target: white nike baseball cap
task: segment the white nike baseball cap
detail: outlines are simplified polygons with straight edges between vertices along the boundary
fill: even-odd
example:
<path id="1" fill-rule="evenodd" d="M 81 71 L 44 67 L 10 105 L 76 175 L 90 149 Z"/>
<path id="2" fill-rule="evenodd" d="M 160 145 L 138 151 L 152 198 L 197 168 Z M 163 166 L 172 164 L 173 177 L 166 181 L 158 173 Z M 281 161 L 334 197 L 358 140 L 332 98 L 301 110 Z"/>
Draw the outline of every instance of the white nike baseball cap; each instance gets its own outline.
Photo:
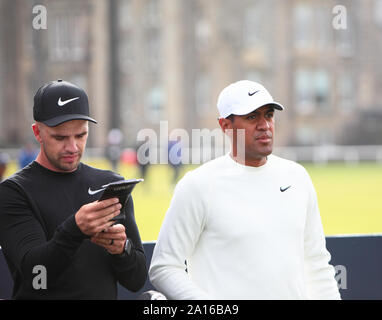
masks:
<path id="1" fill-rule="evenodd" d="M 248 114 L 265 105 L 273 105 L 276 110 L 284 110 L 284 107 L 280 104 L 274 101 L 272 97 L 265 87 L 259 83 L 247 80 L 240 80 L 225 87 L 221 92 L 218 98 L 217 107 L 219 112 L 220 118 L 226 118 L 232 114 L 237 115 L 243 115 Z"/>

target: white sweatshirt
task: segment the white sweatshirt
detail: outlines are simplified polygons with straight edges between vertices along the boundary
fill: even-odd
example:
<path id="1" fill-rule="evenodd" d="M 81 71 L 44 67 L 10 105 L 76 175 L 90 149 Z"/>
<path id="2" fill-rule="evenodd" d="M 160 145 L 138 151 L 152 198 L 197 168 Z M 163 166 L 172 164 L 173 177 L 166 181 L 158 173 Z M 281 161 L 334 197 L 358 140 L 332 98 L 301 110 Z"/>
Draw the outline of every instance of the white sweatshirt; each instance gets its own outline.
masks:
<path id="1" fill-rule="evenodd" d="M 265 165 L 258 167 L 245 166 L 235 162 L 228 154 L 209 162 L 186 174 L 176 187 L 173 198 L 164 220 L 153 255 L 149 273 L 152 284 L 170 299 L 188 300 L 199 299 L 340 299 L 335 276 L 334 268 L 329 264 L 330 255 L 327 250 L 315 191 L 308 173 L 302 166 L 294 162 L 270 155 Z"/>

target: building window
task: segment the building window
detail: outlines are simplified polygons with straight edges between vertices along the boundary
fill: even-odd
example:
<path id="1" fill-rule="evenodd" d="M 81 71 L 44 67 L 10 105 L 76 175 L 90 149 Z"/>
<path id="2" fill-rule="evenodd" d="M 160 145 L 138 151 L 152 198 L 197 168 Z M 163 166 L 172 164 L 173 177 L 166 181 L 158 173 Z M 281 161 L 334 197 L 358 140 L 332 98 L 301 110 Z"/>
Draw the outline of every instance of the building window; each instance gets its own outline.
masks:
<path id="1" fill-rule="evenodd" d="M 49 51 L 49 57 L 51 61 L 80 61 L 85 60 L 88 46 L 89 33 L 87 16 L 71 14 L 67 13 L 68 14 L 60 14 L 52 15 L 48 20 L 49 44 L 50 42 Z"/>
<path id="2" fill-rule="evenodd" d="M 194 16 L 193 20 L 194 24 L 193 28 L 195 45 L 196 51 L 202 54 L 202 52 L 206 50 L 209 46 L 211 41 L 211 34 L 212 32 L 210 22 L 206 15 L 205 8 L 198 2 L 194 2 L 193 12 Z"/>
<path id="3" fill-rule="evenodd" d="M 121 38 L 119 46 L 121 48 L 118 50 L 119 60 L 120 70 L 121 70 L 123 74 L 127 75 L 132 73 L 134 69 L 134 53 L 133 51 L 134 47 L 130 37 L 128 36 L 121 37 Z"/>
<path id="4" fill-rule="evenodd" d="M 311 114 L 314 110 L 314 105 L 312 99 L 311 87 L 310 80 L 310 74 L 308 70 L 298 70 L 296 73 L 294 82 L 295 92 L 295 106 L 297 110 L 300 114 Z"/>
<path id="5" fill-rule="evenodd" d="M 317 137 L 316 132 L 313 128 L 306 126 L 301 126 L 296 129 L 296 134 L 295 136 L 297 145 L 311 145 L 315 144 L 316 140 Z"/>
<path id="6" fill-rule="evenodd" d="M 352 110 L 354 106 L 354 98 L 355 100 L 354 91 L 354 81 L 352 76 L 349 72 L 345 72 L 340 75 L 338 79 L 337 90 L 339 105 L 340 109 L 344 112 L 348 112 Z"/>
<path id="7" fill-rule="evenodd" d="M 196 94 L 195 98 L 196 104 L 196 109 L 199 116 L 205 116 L 205 115 L 208 111 L 210 107 L 209 99 L 210 89 L 210 78 L 208 74 L 204 73 L 198 77 L 195 87 Z"/>
<path id="8" fill-rule="evenodd" d="M 375 20 L 376 24 L 380 27 L 382 27 L 382 0 L 375 0 L 375 4 L 374 2 L 375 7 L 374 12 L 375 16 Z"/>
<path id="9" fill-rule="evenodd" d="M 329 77 L 328 73 L 324 70 L 320 69 L 320 70 L 313 71 L 313 81 L 312 85 L 313 89 L 313 96 L 316 107 L 320 109 L 324 109 L 328 108 L 329 100 L 330 89 L 329 84 Z"/>
<path id="10" fill-rule="evenodd" d="M 315 4 L 307 3 L 299 3 L 294 7 L 293 18 L 293 24 L 294 46 L 298 51 L 325 50 L 332 42 L 332 37 L 331 10 L 328 4 L 320 2 Z"/>
<path id="11" fill-rule="evenodd" d="M 211 30 L 209 22 L 204 18 L 199 18 L 196 22 L 194 27 L 195 39 L 195 44 L 196 48 L 198 51 L 202 51 L 208 48 L 209 44 L 210 44 Z"/>
<path id="12" fill-rule="evenodd" d="M 161 24 L 160 0 L 148 0 L 146 3 L 144 19 L 144 23 L 145 27 L 152 28 L 156 28 L 160 26 Z"/>
<path id="13" fill-rule="evenodd" d="M 330 128 L 323 126 L 319 127 L 312 125 L 308 126 L 306 125 L 302 125 L 296 128 L 295 138 L 297 145 L 303 146 L 322 145 L 333 144 L 333 134 Z M 315 153 L 317 154 L 313 154 L 314 158 L 318 160 L 322 158 L 326 154 Z"/>
<path id="14" fill-rule="evenodd" d="M 146 53 L 147 61 L 146 63 L 147 71 L 152 74 L 157 74 L 161 71 L 162 59 L 162 43 L 161 34 L 159 30 L 155 29 L 146 33 Z"/>
<path id="15" fill-rule="evenodd" d="M 356 31 L 357 28 L 353 25 L 357 22 L 353 18 L 352 14 L 352 10 L 346 10 L 346 28 L 342 29 L 334 30 L 335 47 L 337 52 L 339 56 L 345 58 L 354 56 L 355 47 Z"/>
<path id="16" fill-rule="evenodd" d="M 130 30 L 133 26 L 134 28 L 133 11 L 132 13 L 133 8 L 132 1 L 130 0 L 124 0 L 120 2 L 120 7 L 118 11 L 119 16 L 118 19 L 120 26 L 121 29 L 125 31 Z"/>
<path id="17" fill-rule="evenodd" d="M 268 1 L 260 1 L 255 3 L 252 3 L 246 7 L 244 12 L 243 35 L 243 39 L 244 47 L 251 48 L 255 48 L 259 46 L 264 47 L 269 39 L 269 30 L 268 15 L 267 13 L 271 14 Z"/>
<path id="18" fill-rule="evenodd" d="M 301 50 L 308 49 L 312 46 L 314 39 L 314 34 L 313 29 L 314 25 L 313 21 L 314 17 L 313 8 L 307 4 L 299 3 L 294 7 L 293 18 L 293 24 L 294 44 L 296 48 Z"/>
<path id="19" fill-rule="evenodd" d="M 315 8 L 315 25 L 314 23 L 315 30 L 317 49 L 322 50 L 326 50 L 328 46 L 330 46 L 333 42 L 332 24 L 331 23 L 332 16 L 330 14 L 330 9 L 325 3 L 321 3 L 319 7 Z"/>
<path id="20" fill-rule="evenodd" d="M 122 120 L 123 126 L 125 129 L 125 131 L 130 133 L 136 130 L 138 125 L 136 120 L 137 114 L 137 110 L 133 110 L 137 102 L 134 100 L 133 91 L 132 85 L 126 81 L 123 84 L 123 90 L 120 90 L 120 101 L 122 101 L 120 112 Z"/>
<path id="21" fill-rule="evenodd" d="M 145 30 L 145 53 L 147 61 L 146 66 L 148 73 L 153 74 L 157 74 L 161 71 L 162 57 L 162 40 L 161 19 L 161 15 L 160 6 L 161 2 L 158 0 L 147 0 L 144 11 L 143 19 Z"/>
<path id="22" fill-rule="evenodd" d="M 318 69 L 308 69 L 302 68 L 296 71 L 294 80 L 296 109 L 299 114 L 311 114 L 317 111 L 322 111 L 329 108 L 330 81 L 328 73 L 326 70 Z"/>
<path id="23" fill-rule="evenodd" d="M 148 94 L 146 102 L 146 117 L 149 121 L 154 123 L 158 122 L 161 118 L 163 114 L 165 100 L 165 96 L 163 88 L 160 86 L 156 86 L 152 87 Z"/>

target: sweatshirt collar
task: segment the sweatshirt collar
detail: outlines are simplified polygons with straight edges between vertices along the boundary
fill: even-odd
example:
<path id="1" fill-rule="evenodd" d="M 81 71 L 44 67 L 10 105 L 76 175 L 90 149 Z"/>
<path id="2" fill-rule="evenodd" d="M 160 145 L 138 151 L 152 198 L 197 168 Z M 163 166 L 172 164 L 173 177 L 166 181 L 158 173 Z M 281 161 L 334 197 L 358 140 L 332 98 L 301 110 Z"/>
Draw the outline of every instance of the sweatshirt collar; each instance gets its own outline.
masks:
<path id="1" fill-rule="evenodd" d="M 225 157 L 227 158 L 227 162 L 231 165 L 232 165 L 242 170 L 249 172 L 262 172 L 267 169 L 272 161 L 273 156 L 271 155 L 267 156 L 267 160 L 265 164 L 261 166 L 258 167 L 250 166 L 239 163 L 232 158 L 229 152 Z"/>

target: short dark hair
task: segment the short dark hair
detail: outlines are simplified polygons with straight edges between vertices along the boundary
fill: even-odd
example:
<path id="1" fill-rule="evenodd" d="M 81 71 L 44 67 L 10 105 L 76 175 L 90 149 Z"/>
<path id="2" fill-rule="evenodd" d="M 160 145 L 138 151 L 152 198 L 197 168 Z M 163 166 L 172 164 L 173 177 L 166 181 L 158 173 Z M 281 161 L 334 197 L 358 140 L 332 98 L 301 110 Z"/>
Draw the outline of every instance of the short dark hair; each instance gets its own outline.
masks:
<path id="1" fill-rule="evenodd" d="M 235 119 L 234 114 L 231 114 L 227 117 L 225 118 L 228 119 L 233 123 L 234 121 L 234 117 Z"/>

